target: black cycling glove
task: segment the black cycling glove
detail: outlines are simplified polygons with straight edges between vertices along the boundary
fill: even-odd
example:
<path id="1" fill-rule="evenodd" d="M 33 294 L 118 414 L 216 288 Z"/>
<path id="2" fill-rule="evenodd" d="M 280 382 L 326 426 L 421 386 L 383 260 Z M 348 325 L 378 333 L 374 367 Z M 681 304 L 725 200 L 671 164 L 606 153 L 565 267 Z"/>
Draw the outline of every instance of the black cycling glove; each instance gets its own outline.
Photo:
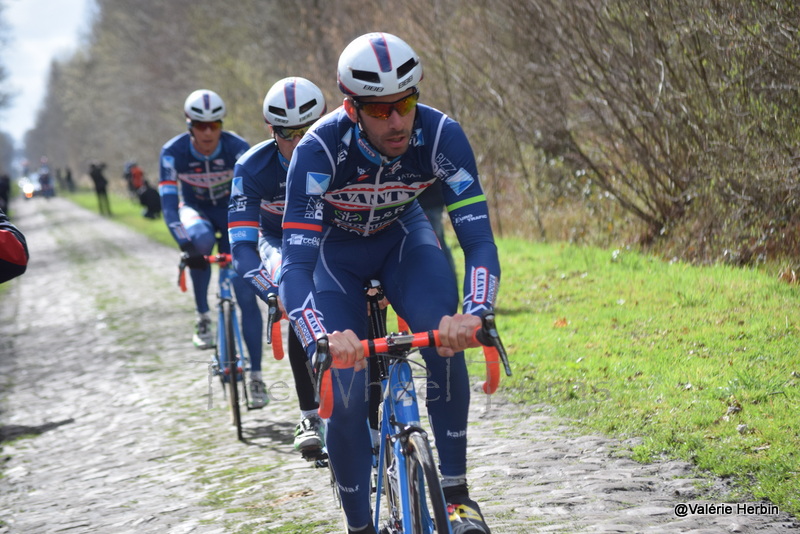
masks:
<path id="1" fill-rule="evenodd" d="M 182 259 L 186 266 L 192 269 L 204 269 L 208 268 L 208 263 L 205 258 L 204 255 L 199 252 L 191 241 L 188 241 L 180 246 L 180 247 L 183 252 Z"/>

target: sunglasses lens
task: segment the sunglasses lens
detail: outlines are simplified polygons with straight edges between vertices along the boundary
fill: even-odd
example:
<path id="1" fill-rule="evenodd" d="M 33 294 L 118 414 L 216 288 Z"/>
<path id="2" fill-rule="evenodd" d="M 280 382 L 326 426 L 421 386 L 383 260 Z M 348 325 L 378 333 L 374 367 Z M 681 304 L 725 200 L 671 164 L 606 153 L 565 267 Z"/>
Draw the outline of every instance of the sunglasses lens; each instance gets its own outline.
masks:
<path id="1" fill-rule="evenodd" d="M 387 120 L 390 116 L 395 104 L 377 103 L 365 103 L 361 105 L 361 110 L 369 116 L 383 120 Z"/>
<path id="2" fill-rule="evenodd" d="M 302 138 L 311 126 L 306 126 L 298 128 L 290 128 L 277 126 L 273 126 L 273 131 L 281 138 L 285 140 L 292 140 L 295 138 Z"/>
<path id="3" fill-rule="evenodd" d="M 192 128 L 199 130 L 204 130 L 209 129 L 213 131 L 218 131 L 221 127 L 221 121 L 208 122 L 198 121 L 191 121 Z"/>
<path id="4" fill-rule="evenodd" d="M 412 111 L 418 102 L 419 96 L 419 92 L 414 92 L 398 102 L 394 104 L 394 107 L 401 116 L 405 116 Z"/>
<path id="5" fill-rule="evenodd" d="M 391 103 L 371 102 L 356 102 L 358 108 L 369 116 L 383 120 L 387 120 L 391 115 L 392 111 L 396 110 L 400 116 L 405 116 L 412 111 L 417 104 L 419 99 L 419 93 L 416 89 L 415 91 L 403 98 Z"/>

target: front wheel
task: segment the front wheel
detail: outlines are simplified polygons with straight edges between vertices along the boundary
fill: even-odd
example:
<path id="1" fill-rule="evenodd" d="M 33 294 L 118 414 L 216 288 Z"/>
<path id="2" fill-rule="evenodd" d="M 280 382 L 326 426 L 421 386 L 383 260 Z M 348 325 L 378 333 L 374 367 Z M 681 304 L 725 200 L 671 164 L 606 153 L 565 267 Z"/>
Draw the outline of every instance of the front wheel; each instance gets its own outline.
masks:
<path id="1" fill-rule="evenodd" d="M 233 303 L 225 300 L 222 304 L 224 328 L 225 363 L 225 367 L 224 371 L 227 378 L 228 398 L 230 404 L 232 424 L 235 426 L 238 440 L 243 440 L 239 399 L 239 377 L 236 341 L 234 330 L 235 326 L 234 322 Z"/>
<path id="2" fill-rule="evenodd" d="M 411 525 L 413 534 L 430 534 L 432 530 L 438 534 L 450 533 L 450 529 L 446 503 L 430 445 L 425 435 L 419 432 L 413 432 L 408 437 L 406 448 L 406 468 L 409 498 L 408 522 L 403 523 Z"/>

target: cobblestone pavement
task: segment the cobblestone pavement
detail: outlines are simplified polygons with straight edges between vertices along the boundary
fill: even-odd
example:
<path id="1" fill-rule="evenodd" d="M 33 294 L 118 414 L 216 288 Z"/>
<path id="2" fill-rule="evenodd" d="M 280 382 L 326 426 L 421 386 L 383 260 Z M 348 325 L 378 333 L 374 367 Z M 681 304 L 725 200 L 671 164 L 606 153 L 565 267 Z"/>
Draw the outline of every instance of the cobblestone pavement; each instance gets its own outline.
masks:
<path id="1" fill-rule="evenodd" d="M 0 381 L 1 436 L 0 533 L 318 533 L 341 532 L 341 521 L 333 501 L 325 471 L 312 469 L 290 446 L 298 414 L 288 364 L 265 355 L 265 373 L 273 400 L 266 409 L 244 413 L 247 443 L 236 442 L 217 382 L 208 398 L 207 353 L 196 351 L 189 345 L 193 316 L 191 296 L 175 287 L 177 249 L 156 245 L 118 225 L 57 198 L 15 203 L 15 221 L 28 237 L 32 259 L 27 274 L 9 283 L 0 305 Z M 473 495 L 482 505 L 495 533 L 619 532 L 782 532 L 800 529 L 797 521 L 783 513 L 692 513 L 680 518 L 674 509 L 677 503 L 726 503 L 724 483 L 698 477 L 686 463 L 671 461 L 643 465 L 630 460 L 630 444 L 595 435 L 581 435 L 544 406 L 516 407 L 498 395 L 490 402 L 475 394 L 470 427 L 470 477 Z"/>

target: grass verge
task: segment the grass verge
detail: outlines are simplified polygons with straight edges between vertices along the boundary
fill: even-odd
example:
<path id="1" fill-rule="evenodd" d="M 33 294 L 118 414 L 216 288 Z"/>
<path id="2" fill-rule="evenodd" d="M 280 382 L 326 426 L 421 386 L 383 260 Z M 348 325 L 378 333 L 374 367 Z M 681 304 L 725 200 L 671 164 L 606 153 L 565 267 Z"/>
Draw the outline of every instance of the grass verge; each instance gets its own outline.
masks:
<path id="1" fill-rule="evenodd" d="M 643 437 L 643 444 L 635 450 L 635 457 L 643 462 L 665 455 L 685 459 L 719 476 L 733 478 L 743 491 L 769 500 L 796 516 L 800 511 L 800 432 L 796 423 L 800 399 L 800 361 L 798 357 L 798 289 L 765 272 L 721 266 L 697 267 L 675 262 L 670 263 L 629 250 L 604 250 L 561 244 L 537 244 L 516 240 L 499 240 L 504 277 L 498 308 L 498 322 L 516 374 L 502 386 L 520 403 L 545 403 L 557 406 L 559 413 L 586 427 L 620 438 Z"/>

